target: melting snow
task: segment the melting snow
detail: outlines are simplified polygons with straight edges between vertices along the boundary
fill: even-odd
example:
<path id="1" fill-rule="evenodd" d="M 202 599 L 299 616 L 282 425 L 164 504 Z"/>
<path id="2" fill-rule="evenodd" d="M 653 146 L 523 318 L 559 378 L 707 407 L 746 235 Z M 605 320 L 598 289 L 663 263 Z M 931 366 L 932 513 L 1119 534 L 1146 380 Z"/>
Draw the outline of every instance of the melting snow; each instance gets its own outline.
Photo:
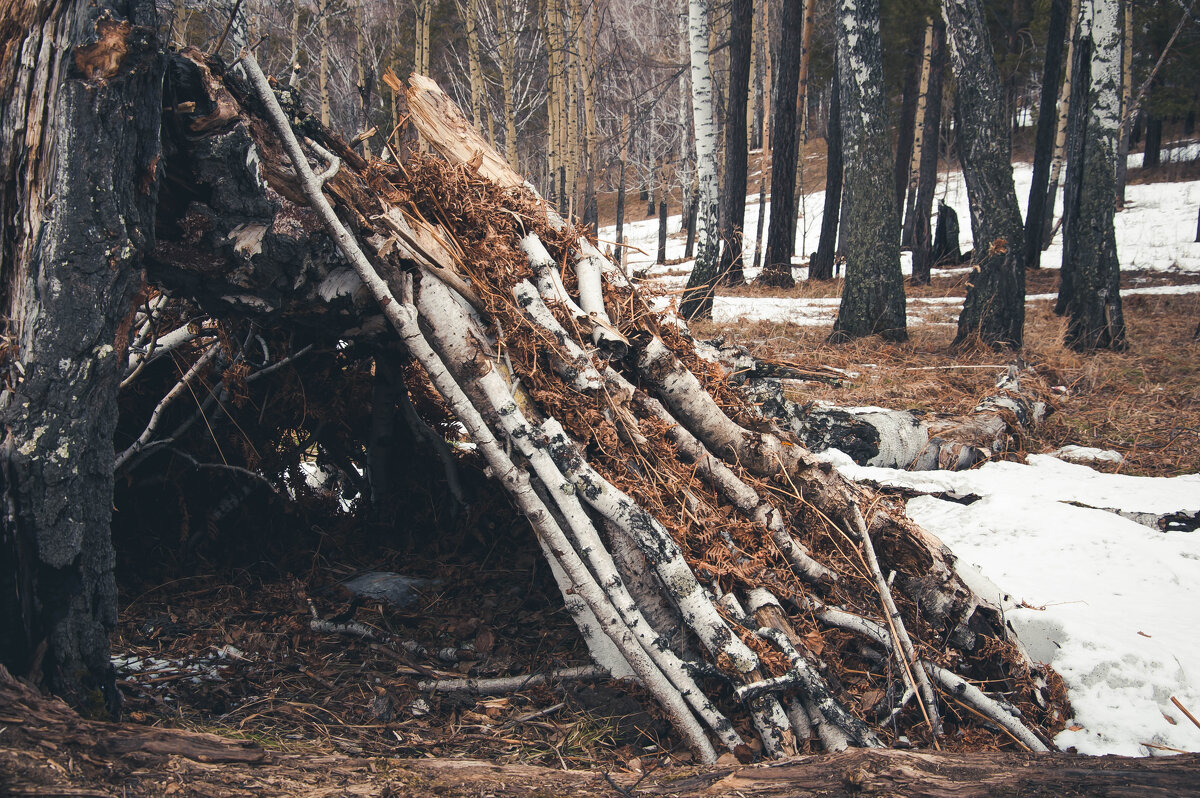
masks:
<path id="1" fill-rule="evenodd" d="M 975 566 L 1005 592 L 994 596 L 1035 660 L 1049 663 L 1065 678 L 1075 715 L 1055 743 L 1090 754 L 1148 755 L 1164 753 L 1145 744 L 1200 752 L 1200 731 L 1171 702 L 1172 695 L 1196 715 L 1200 700 L 1200 605 L 1195 593 L 1200 581 L 1200 532 L 1159 531 L 1123 516 L 1200 512 L 1200 474 L 1163 479 L 1106 474 L 1045 455 L 1030 455 L 1028 465 L 998 462 L 965 472 L 918 472 L 858 466 L 840 451 L 821 454 L 848 477 L 944 495 L 982 497 L 968 505 L 924 495 L 907 501 L 908 515 L 947 544 L 962 561 Z"/>

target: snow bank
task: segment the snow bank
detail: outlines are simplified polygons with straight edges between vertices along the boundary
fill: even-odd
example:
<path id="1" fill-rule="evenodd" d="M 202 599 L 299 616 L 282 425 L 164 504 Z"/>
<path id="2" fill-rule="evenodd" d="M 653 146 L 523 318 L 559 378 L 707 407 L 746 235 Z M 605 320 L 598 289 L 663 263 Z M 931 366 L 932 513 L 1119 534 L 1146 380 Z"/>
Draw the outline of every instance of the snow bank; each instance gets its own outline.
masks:
<path id="1" fill-rule="evenodd" d="M 1076 715 L 1055 742 L 1088 754 L 1142 755 L 1164 753 L 1143 744 L 1200 751 L 1200 731 L 1169 701 L 1173 695 L 1195 714 L 1200 707 L 1200 550 L 1200 532 L 1161 532 L 1095 506 L 1128 513 L 1194 512 L 1200 508 L 1200 474 L 1162 479 L 1108 474 L 1046 456 L 1029 456 L 1029 465 L 993 462 L 973 471 L 920 473 L 858 466 L 840 451 L 822 454 L 847 476 L 930 492 L 982 498 L 967 505 L 923 495 L 908 501 L 908 516 L 942 539 L 960 558 L 1007 592 L 996 597 L 1034 659 L 1051 664 L 1065 679 Z"/>

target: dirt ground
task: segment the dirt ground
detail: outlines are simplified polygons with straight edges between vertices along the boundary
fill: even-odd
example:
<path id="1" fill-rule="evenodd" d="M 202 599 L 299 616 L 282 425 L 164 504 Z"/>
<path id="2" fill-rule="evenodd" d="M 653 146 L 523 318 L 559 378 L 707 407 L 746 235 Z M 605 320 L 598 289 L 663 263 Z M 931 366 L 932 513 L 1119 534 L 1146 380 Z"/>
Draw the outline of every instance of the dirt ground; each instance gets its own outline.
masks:
<path id="1" fill-rule="evenodd" d="M 1053 314 L 1053 302 L 1030 302 L 1027 307 L 1024 348 L 1018 354 L 953 350 L 950 346 L 955 333 L 956 311 L 921 310 L 928 323 L 912 328 L 906 344 L 887 344 L 873 338 L 836 347 L 825 343 L 826 329 L 755 321 L 724 327 L 706 322 L 692 325 L 699 337 L 722 337 L 759 355 L 807 366 L 835 366 L 855 375 L 838 387 L 812 382 L 807 398 L 845 405 L 865 404 L 948 413 L 967 413 L 989 392 L 1000 372 L 1011 362 L 1029 368 L 1054 396 L 1055 413 L 1023 443 L 1025 452 L 1038 453 L 1070 444 L 1115 450 L 1125 457 L 1124 463 L 1105 467 L 1136 475 L 1169 476 L 1200 471 L 1200 341 L 1193 336 L 1200 321 L 1200 294 L 1127 296 L 1122 300 L 1130 344 L 1128 352 L 1081 355 L 1062 345 L 1065 320 Z M 1200 274 L 1131 271 L 1122 274 L 1122 288 L 1200 284 Z M 906 286 L 910 296 L 965 296 L 965 275 L 935 274 L 931 286 Z M 1057 293 L 1058 270 L 1040 270 L 1029 275 L 1026 293 Z M 776 296 L 840 296 L 841 280 L 815 285 L 802 284 L 790 292 L 772 292 Z M 751 287 L 717 291 L 739 296 L 756 295 Z"/>

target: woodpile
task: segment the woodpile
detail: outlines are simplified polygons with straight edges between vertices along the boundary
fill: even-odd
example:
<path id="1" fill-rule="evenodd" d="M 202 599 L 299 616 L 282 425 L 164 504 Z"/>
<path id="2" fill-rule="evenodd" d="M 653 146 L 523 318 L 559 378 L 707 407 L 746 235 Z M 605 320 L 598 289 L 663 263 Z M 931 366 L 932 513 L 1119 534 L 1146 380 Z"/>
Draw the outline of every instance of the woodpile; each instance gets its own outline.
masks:
<path id="1" fill-rule="evenodd" d="M 465 430 L 471 452 L 527 519 L 596 662 L 615 677 L 639 680 L 701 762 L 714 762 L 723 750 L 745 759 L 854 747 L 926 746 L 951 750 L 1048 750 L 1069 712 L 1061 679 L 1027 658 L 996 606 L 972 591 L 956 572 L 953 553 L 905 518 L 901 502 L 848 482 L 812 456 L 794 434 L 764 422 L 717 364 L 703 358 L 678 317 L 653 310 L 583 229 L 562 218 L 485 142 L 435 83 L 415 75 L 408 86 L 409 121 L 434 153 L 396 161 L 366 160 L 320 126 L 263 75 L 252 54 L 243 55 L 244 81 L 193 49 L 173 59 L 158 239 L 147 274 L 165 293 L 197 302 L 213 319 L 250 318 L 263 330 L 320 330 L 326 338 L 374 341 L 401 348 L 406 389 L 435 429 L 451 418 Z M 206 353 L 229 343 L 218 336 L 206 347 L 191 347 L 197 372 Z"/>

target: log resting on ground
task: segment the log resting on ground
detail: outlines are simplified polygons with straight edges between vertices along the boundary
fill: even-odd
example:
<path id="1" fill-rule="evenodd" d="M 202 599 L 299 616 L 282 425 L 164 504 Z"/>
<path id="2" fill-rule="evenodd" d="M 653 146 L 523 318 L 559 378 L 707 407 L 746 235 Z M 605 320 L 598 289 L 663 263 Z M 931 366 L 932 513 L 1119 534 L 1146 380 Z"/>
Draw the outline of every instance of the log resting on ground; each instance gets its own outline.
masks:
<path id="1" fill-rule="evenodd" d="M 1033 734 L 1049 738 L 1068 716 L 1060 679 L 1027 660 L 996 608 L 970 590 L 943 544 L 904 518 L 902 504 L 847 481 L 813 457 L 793 435 L 763 422 L 715 364 L 702 358 L 677 318 L 652 311 L 619 270 L 495 154 L 433 82 L 415 75 L 407 92 L 412 122 L 435 152 L 397 164 L 364 160 L 305 114 L 288 91 L 274 92 L 247 53 L 245 83 L 195 50 L 171 59 L 174 103 L 164 117 L 166 177 L 148 278 L 167 292 L 191 298 L 216 317 L 252 318 L 263 327 L 315 330 L 332 339 L 400 340 L 414 360 L 408 387 L 433 385 L 446 412 L 463 423 L 491 475 L 529 519 L 593 655 L 617 674 L 635 674 L 700 759 L 715 758 L 714 741 L 746 759 L 755 750 L 741 741 L 756 735 L 765 755 L 782 756 L 809 749 L 812 718 L 828 746 L 892 744 L 901 734 L 921 745 L 991 748 L 1015 746 L 994 722 L 933 691 L 925 677 L 934 667 L 976 684 L 1001 684 Z M 814 601 L 890 628 L 897 656 L 868 634 L 847 633 L 809 610 Z M 779 598 L 768 623 L 742 609 L 760 588 Z M 910 701 L 906 685 L 919 683 L 921 699 Z"/>
<path id="2" fill-rule="evenodd" d="M 613 783 L 627 795 L 711 796 L 744 794 L 767 798 L 802 795 L 835 798 L 878 794 L 918 798 L 987 798 L 1004 794 L 1035 798 L 1083 795 L 1104 798 L 1172 798 L 1193 793 L 1200 774 L 1200 754 L 1140 758 L 994 752 L 958 753 L 870 749 L 798 757 L 782 764 L 650 769 L 650 773 L 584 771 L 446 758 L 397 759 L 365 758 L 315 751 L 279 751 L 263 749 L 256 742 L 191 731 L 82 719 L 59 700 L 42 696 L 10 676 L 0 665 L 0 706 L 5 707 L 4 734 L 0 738 L 0 780 L 9 795 L 118 796 L 157 798 L 181 778 L 193 794 L 219 798 L 312 794 L 417 796 L 435 793 L 446 798 L 474 798 L 484 791 L 491 795 L 568 794 L 582 798 L 608 798 L 615 794 Z"/>
<path id="3" fill-rule="evenodd" d="M 982 399 L 969 414 L 958 416 L 874 407 L 843 407 L 820 401 L 805 401 L 788 379 L 766 378 L 745 381 L 745 392 L 755 401 L 761 414 L 790 430 L 813 452 L 836 448 L 848 454 L 857 464 L 914 470 L 962 470 L 1010 451 L 1020 451 L 1022 439 L 1033 431 L 1051 411 L 1051 405 L 1032 389 L 1022 390 L 1021 378 L 1015 366 L 1001 374 L 994 393 Z"/>

